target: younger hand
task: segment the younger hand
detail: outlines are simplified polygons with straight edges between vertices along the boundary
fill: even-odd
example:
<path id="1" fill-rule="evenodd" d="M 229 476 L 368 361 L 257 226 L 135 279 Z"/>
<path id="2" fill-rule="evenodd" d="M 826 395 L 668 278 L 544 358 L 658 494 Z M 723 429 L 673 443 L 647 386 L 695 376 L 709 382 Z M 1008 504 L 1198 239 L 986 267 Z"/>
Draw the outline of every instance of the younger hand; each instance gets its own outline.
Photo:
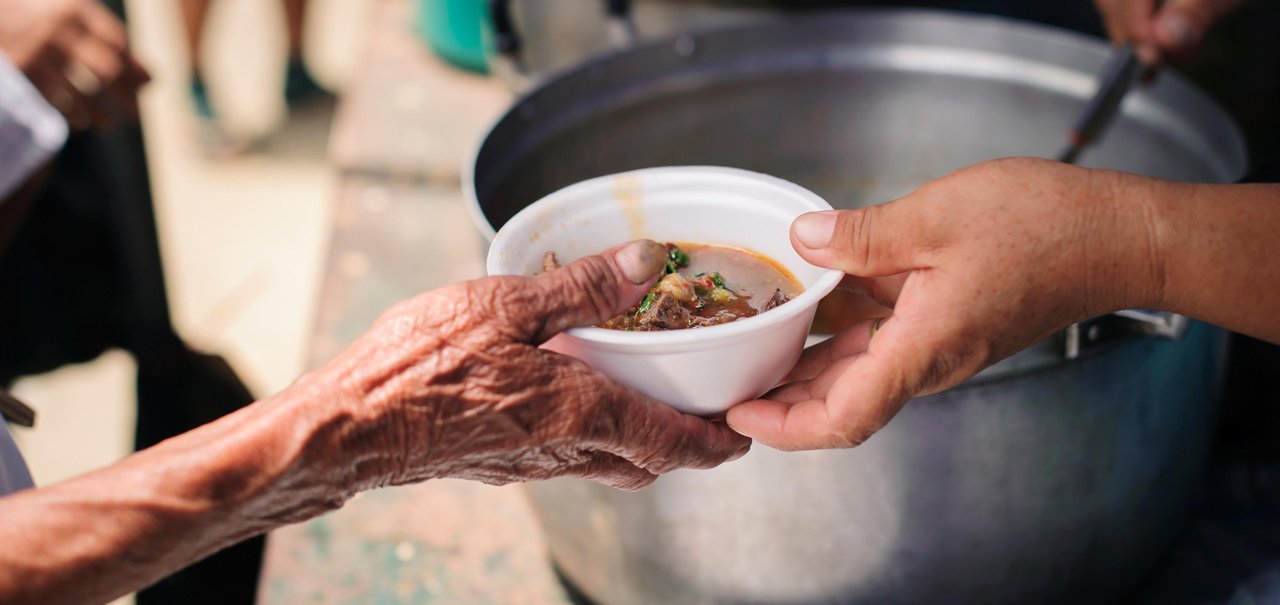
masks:
<path id="1" fill-rule="evenodd" d="M 1113 195 L 1122 183 L 1128 192 L 1150 189 L 1153 180 L 1119 173 L 1088 170 L 1045 160 L 1009 159 L 984 163 L 945 176 L 894 202 L 863 209 L 806 214 L 792 224 L 793 247 L 810 263 L 847 272 L 846 284 L 858 286 L 893 312 L 871 337 L 873 322 L 865 321 L 806 351 L 786 382 L 760 399 L 730 409 L 727 419 L 732 428 L 767 445 L 788 450 L 857 446 L 886 424 L 910 398 L 954 386 L 991 364 L 1041 340 L 1073 322 L 1124 307 L 1150 304 L 1159 299 L 1163 270 L 1149 245 L 1155 229 L 1140 197 Z"/>

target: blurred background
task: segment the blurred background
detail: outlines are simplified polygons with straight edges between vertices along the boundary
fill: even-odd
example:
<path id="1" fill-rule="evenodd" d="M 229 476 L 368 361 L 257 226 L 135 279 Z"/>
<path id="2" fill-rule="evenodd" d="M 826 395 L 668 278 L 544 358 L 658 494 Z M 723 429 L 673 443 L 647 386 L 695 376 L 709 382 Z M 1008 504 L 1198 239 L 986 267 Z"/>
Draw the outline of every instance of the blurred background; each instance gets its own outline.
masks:
<path id="1" fill-rule="evenodd" d="M 182 336 L 196 348 L 223 353 L 254 393 L 267 394 L 287 385 L 300 372 L 325 248 L 331 230 L 332 180 L 326 154 L 333 103 L 308 107 L 290 117 L 280 92 L 287 56 L 281 3 L 256 0 L 220 0 L 212 3 L 205 40 L 205 65 L 211 96 L 225 125 L 236 136 L 262 140 L 259 148 L 233 157 L 213 158 L 202 149 L 188 84 L 189 71 L 179 3 L 171 0 L 128 0 L 130 34 L 137 53 L 155 78 L 143 91 L 142 110 L 162 254 L 174 322 Z M 37 484 L 48 484 L 119 459 L 133 450 L 134 366 L 130 355 L 114 350 L 95 360 L 17 382 L 13 392 L 39 410 L 39 430 L 15 430 Z M 306 30 L 306 61 L 327 89 L 340 90 L 356 66 L 371 0 L 313 0 Z"/>

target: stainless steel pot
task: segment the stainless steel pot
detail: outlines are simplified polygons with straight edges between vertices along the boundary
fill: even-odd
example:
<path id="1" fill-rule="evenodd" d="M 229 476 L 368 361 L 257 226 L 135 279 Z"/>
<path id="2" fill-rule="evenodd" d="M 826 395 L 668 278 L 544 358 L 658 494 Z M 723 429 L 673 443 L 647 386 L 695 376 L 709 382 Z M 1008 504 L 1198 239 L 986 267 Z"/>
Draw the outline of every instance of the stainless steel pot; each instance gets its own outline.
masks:
<path id="1" fill-rule="evenodd" d="M 535 485 L 529 490 L 554 558 L 568 579 L 601 604 L 660 603 L 1100 603 L 1122 596 L 1142 578 L 1180 523 L 1209 446 L 1225 346 L 1220 330 L 1195 322 L 1177 338 L 1136 334 L 1117 317 L 1092 325 L 1079 357 L 1064 357 L 1062 335 L 1005 360 L 957 389 L 914 401 L 884 430 L 855 450 L 783 454 L 763 448 L 715 471 L 675 473 L 640 494 L 626 494 L 566 479 Z M 584 64 L 545 83 L 515 105 L 489 132 L 465 180 L 480 228 L 489 233 L 525 205 L 560 187 L 598 175 L 654 165 L 713 164 L 747 168 L 791 179 L 822 194 L 836 206 L 852 207 L 889 200 L 957 167 L 1005 155 L 1052 155 L 1089 92 L 1107 53 L 1105 44 L 1061 31 L 996 19 L 917 11 L 844 11 L 680 36 Z M 1084 163 L 1191 181 L 1234 181 L 1246 166 L 1242 139 L 1232 123 L 1210 100 L 1168 72 L 1152 86 L 1133 92 L 1106 138 L 1085 156 Z"/>

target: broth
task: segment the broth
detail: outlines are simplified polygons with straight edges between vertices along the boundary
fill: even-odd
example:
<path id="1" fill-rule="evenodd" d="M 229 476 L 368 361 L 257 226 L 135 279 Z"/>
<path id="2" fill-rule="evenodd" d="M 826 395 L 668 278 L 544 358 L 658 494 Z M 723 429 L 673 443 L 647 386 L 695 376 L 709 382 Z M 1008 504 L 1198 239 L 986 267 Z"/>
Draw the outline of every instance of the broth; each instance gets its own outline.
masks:
<path id="1" fill-rule="evenodd" d="M 727 323 L 768 311 L 789 301 L 804 289 L 787 270 L 771 260 L 748 250 L 724 246 L 687 243 L 673 244 L 668 243 L 669 261 L 664 275 L 638 304 L 599 326 L 605 328 L 626 331 L 660 331 L 678 329 L 693 329 Z M 559 266 L 552 253 L 548 253 L 544 263 L 544 270 L 551 270 Z"/>

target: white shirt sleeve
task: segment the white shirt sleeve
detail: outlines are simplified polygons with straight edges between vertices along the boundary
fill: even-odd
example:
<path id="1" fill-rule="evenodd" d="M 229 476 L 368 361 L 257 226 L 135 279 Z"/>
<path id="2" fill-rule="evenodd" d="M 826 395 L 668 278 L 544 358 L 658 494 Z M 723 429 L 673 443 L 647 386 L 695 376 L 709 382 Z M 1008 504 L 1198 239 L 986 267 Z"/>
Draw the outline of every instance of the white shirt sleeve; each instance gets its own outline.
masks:
<path id="1" fill-rule="evenodd" d="M 0 418 L 0 496 L 1 496 L 34 486 L 29 470 L 10 433 L 6 422 Z"/>
<path id="2" fill-rule="evenodd" d="M 0 51 L 0 204 L 61 149 L 68 135 L 68 126 L 59 112 L 49 104 L 20 71 Z"/>

